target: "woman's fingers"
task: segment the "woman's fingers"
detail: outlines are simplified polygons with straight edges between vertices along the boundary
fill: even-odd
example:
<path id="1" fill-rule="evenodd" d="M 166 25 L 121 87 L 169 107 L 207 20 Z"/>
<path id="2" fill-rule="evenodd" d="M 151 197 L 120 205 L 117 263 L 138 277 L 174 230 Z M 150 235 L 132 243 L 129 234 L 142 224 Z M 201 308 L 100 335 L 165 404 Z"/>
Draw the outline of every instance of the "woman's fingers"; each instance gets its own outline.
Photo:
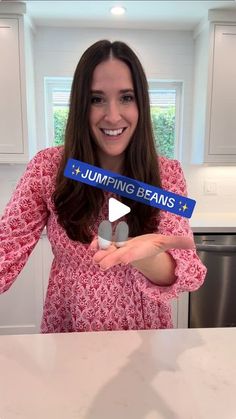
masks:
<path id="1" fill-rule="evenodd" d="M 129 262 L 128 261 L 127 258 L 129 253 L 129 249 L 125 249 L 123 248 L 117 249 L 117 247 L 112 245 L 110 250 L 109 248 L 109 254 L 106 250 L 105 254 L 101 256 L 100 260 L 97 262 L 99 263 L 101 268 L 104 269 L 104 270 L 121 263 L 125 264 Z M 97 255 L 101 252 L 97 252 L 96 257 L 95 255 L 94 259 L 97 259 Z M 103 252 L 105 251 L 100 251 Z"/>
<path id="2" fill-rule="evenodd" d="M 117 248 L 114 242 L 106 249 L 100 249 L 98 238 L 95 238 L 91 243 L 89 247 L 92 250 L 97 250 L 93 257 L 93 262 L 99 264 L 102 269 L 107 269 L 120 263 L 127 264 L 133 261 L 152 256 L 169 249 L 195 249 L 195 245 L 194 241 L 191 237 L 179 236 L 167 236 L 159 234 L 150 234 L 146 235 L 133 238 L 128 238 L 128 239 L 123 247 Z"/>
<path id="3" fill-rule="evenodd" d="M 117 250 L 116 246 L 112 245 L 110 245 L 108 249 L 104 250 L 98 250 L 95 255 L 94 254 L 93 261 L 96 263 L 100 263 L 100 261 Z"/>
<path id="4" fill-rule="evenodd" d="M 95 238 L 94 238 L 90 244 L 88 249 L 91 250 L 97 250 L 98 248 L 98 241 L 97 237 Z"/>

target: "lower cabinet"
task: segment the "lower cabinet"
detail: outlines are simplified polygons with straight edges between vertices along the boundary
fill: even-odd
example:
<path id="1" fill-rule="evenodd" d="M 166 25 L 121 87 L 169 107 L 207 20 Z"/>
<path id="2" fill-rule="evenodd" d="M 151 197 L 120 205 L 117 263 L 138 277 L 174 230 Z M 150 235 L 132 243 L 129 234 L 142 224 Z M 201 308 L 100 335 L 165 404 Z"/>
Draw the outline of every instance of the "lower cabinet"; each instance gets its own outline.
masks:
<path id="1" fill-rule="evenodd" d="M 40 239 L 23 270 L 8 291 L 0 295 L 0 334 L 20 334 L 39 333 L 42 314 L 43 302 L 43 283 L 42 279 L 43 275 L 42 266 L 42 239 Z"/>
<path id="2" fill-rule="evenodd" d="M 188 328 L 188 320 L 189 314 L 188 316 L 189 310 L 189 292 L 185 292 L 181 294 L 180 294 L 177 300 L 176 301 L 176 317 L 173 318 L 175 322 L 174 325 L 174 327 L 179 328 Z"/>
<path id="3" fill-rule="evenodd" d="M 42 235 L 38 243 L 32 253 L 26 265 L 14 283 L 8 291 L 0 295 L 0 334 L 19 334 L 40 333 L 40 327 L 43 309 L 43 304 L 46 294 L 50 270 L 53 257 L 50 244 L 46 235 Z M 178 299 L 171 302 L 174 328 L 183 328 L 188 327 L 188 293 L 184 293 Z"/>
<path id="4" fill-rule="evenodd" d="M 46 235 L 42 237 L 42 275 L 43 291 L 43 295 L 45 301 L 48 284 L 51 267 L 53 259 L 53 254 L 51 249 L 51 245 Z"/>
<path id="5" fill-rule="evenodd" d="M 172 318 L 173 323 L 173 327 L 175 328 L 179 327 L 177 326 L 178 324 L 178 312 L 177 314 L 178 307 L 178 303 L 177 299 L 175 299 L 171 301 Z"/>

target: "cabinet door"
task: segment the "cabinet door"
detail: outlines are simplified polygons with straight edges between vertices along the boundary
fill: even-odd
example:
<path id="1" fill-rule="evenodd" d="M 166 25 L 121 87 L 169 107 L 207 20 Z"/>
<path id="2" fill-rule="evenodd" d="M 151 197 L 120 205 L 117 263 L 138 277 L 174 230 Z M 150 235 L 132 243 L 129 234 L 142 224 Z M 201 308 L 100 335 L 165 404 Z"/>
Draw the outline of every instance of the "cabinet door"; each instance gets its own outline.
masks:
<path id="1" fill-rule="evenodd" d="M 176 328 L 188 328 L 188 311 L 189 309 L 188 305 L 189 299 L 189 293 L 187 292 L 183 292 L 185 293 L 180 294 L 178 298 L 178 299 L 171 300 L 172 315 L 173 327 Z"/>
<path id="2" fill-rule="evenodd" d="M 15 18 L 0 18 L 0 55 L 1 59 L 0 72 L 0 154 L 9 154 L 22 153 L 24 152 L 23 141 L 23 127 L 22 104 L 21 86 L 20 57 L 19 32 L 19 20 Z"/>
<path id="3" fill-rule="evenodd" d="M 213 49 L 212 64 L 210 76 L 211 78 L 211 90 L 209 108 L 209 121 L 207 137 L 208 137 L 206 152 L 206 162 L 236 162 L 236 70 L 236 25 L 214 25 Z"/>
<path id="4" fill-rule="evenodd" d="M 41 238 L 29 258 L 24 268 L 9 290 L 2 294 L 0 294 L 0 334 L 16 334 L 39 333 L 42 315 L 44 298 L 43 293 L 43 261 L 42 240 Z"/>
<path id="5" fill-rule="evenodd" d="M 50 273 L 51 268 L 53 260 L 53 255 L 50 242 L 49 241 L 46 235 L 46 233 L 43 233 L 42 236 L 42 248 L 43 268 L 43 286 L 44 298 L 45 300 L 48 285 Z"/>
<path id="6" fill-rule="evenodd" d="M 172 317 L 173 327 L 176 328 L 178 327 L 178 312 L 177 314 L 178 306 L 177 301 L 178 300 L 175 299 L 171 300 L 171 305 Z"/>

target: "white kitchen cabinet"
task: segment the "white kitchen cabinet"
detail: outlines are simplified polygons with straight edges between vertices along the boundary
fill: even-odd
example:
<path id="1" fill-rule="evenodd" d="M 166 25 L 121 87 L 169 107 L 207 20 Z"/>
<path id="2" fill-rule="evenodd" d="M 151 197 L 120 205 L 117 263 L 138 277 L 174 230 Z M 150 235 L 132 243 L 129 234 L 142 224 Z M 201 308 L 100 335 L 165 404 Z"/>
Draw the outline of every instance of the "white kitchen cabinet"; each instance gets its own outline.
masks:
<path id="1" fill-rule="evenodd" d="M 212 23 L 211 30 L 210 50 L 209 71 L 208 108 L 207 114 L 206 133 L 205 162 L 226 163 L 232 163 L 236 162 L 236 94 L 236 24 L 231 23 L 223 24 Z"/>
<path id="2" fill-rule="evenodd" d="M 0 295 L 0 334 L 16 334 L 39 333 L 42 315 L 44 298 L 43 269 L 43 247 L 42 238 L 41 238 L 34 249 L 27 262 L 24 268 L 11 287 L 4 293 Z"/>
<path id="3" fill-rule="evenodd" d="M 42 237 L 42 248 L 43 268 L 43 282 L 44 298 L 45 300 L 48 285 L 50 272 L 53 259 L 53 255 L 50 242 L 49 241 L 47 237 L 46 232 Z"/>
<path id="4" fill-rule="evenodd" d="M 23 23 L 23 16 L 7 16 L 1 15 L 1 8 L 0 11 L 0 55 L 1 59 L 0 72 L 0 163 L 19 163 L 28 161 L 27 131 L 26 110 L 26 95 L 24 65 L 24 46 Z"/>
<path id="5" fill-rule="evenodd" d="M 178 312 L 177 314 L 178 306 L 178 301 L 176 299 L 172 299 L 174 300 L 171 300 L 171 307 L 172 315 L 173 327 L 176 328 L 178 327 Z"/>

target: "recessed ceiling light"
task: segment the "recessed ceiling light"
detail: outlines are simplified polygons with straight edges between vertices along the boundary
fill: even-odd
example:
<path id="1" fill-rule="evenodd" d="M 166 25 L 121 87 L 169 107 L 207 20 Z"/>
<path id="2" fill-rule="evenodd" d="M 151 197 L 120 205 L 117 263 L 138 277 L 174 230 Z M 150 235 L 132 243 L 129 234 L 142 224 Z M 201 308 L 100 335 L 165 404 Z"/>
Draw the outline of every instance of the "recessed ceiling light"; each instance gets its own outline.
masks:
<path id="1" fill-rule="evenodd" d="M 111 14 L 116 15 L 123 15 L 126 11 L 126 9 L 122 6 L 113 6 L 110 10 Z"/>

